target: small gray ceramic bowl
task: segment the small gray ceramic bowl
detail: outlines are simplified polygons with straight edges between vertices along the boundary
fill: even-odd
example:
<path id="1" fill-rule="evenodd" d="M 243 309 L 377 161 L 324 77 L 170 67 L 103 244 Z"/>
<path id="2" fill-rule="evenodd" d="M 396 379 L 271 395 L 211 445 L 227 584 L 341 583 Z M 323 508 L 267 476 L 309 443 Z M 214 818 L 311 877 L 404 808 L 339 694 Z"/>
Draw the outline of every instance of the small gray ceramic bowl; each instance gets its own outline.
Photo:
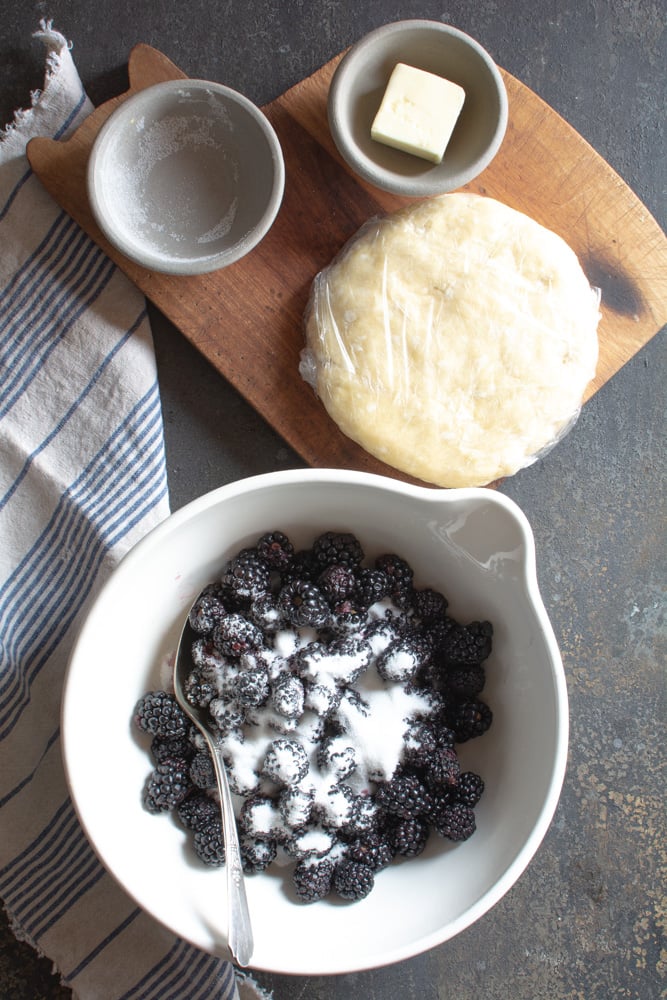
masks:
<path id="1" fill-rule="evenodd" d="M 222 268 L 244 256 L 266 235 L 280 207 L 284 188 L 284 162 L 279 140 L 265 115 L 248 98 L 225 86 L 210 81 L 182 79 L 160 83 L 133 94 L 112 113 L 95 140 L 88 166 L 87 180 L 89 199 L 94 216 L 105 237 L 127 257 L 150 270 L 174 274 L 198 274 Z"/>
<path id="2" fill-rule="evenodd" d="M 499 148 L 506 130 L 508 114 L 507 95 L 501 74 L 488 53 L 473 39 L 459 30 L 439 22 L 424 20 L 407 20 L 387 24 L 366 35 L 347 52 L 336 69 L 329 91 L 328 110 L 330 129 L 339 152 L 357 174 L 378 188 L 407 197 L 431 196 L 457 189 L 472 180 L 489 164 Z M 371 126 L 393 69 L 398 61 L 438 75 L 462 86 L 466 94 L 464 105 L 441 163 L 434 165 L 415 156 L 387 146 L 371 138 Z"/>

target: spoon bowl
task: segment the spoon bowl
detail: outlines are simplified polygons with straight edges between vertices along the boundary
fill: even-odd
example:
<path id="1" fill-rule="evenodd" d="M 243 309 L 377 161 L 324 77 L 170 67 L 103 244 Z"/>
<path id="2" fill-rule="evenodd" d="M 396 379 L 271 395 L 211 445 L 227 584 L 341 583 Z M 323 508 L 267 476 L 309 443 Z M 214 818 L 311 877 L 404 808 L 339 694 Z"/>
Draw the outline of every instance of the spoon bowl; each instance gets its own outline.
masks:
<path id="1" fill-rule="evenodd" d="M 238 833 L 220 737 L 211 727 L 205 711 L 191 704 L 185 694 L 185 683 L 193 667 L 191 651 L 193 642 L 196 637 L 190 625 L 188 612 L 180 637 L 173 670 L 173 684 L 175 697 L 183 711 L 197 727 L 206 741 L 213 762 L 220 801 L 223 841 L 225 849 L 225 862 L 227 882 L 228 930 L 228 946 L 238 965 L 245 966 L 249 964 L 253 950 L 253 936 L 247 899 Z"/>

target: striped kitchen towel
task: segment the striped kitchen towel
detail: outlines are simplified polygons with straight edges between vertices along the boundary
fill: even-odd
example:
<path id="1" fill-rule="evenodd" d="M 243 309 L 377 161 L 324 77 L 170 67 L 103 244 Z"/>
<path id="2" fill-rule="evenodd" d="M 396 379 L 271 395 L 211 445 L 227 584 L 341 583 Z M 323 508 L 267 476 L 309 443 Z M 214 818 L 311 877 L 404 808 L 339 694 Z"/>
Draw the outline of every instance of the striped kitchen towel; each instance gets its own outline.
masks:
<path id="1" fill-rule="evenodd" d="M 62 979 L 80 1000 L 169 1000 L 225 1000 L 265 996 L 248 976 L 178 939 L 139 909 L 102 867 L 79 826 L 67 789 L 60 754 L 59 710 L 64 673 L 74 636 L 94 596 L 124 553 L 169 513 L 161 411 L 151 336 L 144 299 L 117 268 L 52 200 L 30 169 L 24 149 L 32 136 L 66 137 L 91 110 L 64 37 L 43 21 L 37 36 L 47 46 L 45 88 L 0 136 L 0 757 L 0 893 L 16 934 L 52 960 Z"/>

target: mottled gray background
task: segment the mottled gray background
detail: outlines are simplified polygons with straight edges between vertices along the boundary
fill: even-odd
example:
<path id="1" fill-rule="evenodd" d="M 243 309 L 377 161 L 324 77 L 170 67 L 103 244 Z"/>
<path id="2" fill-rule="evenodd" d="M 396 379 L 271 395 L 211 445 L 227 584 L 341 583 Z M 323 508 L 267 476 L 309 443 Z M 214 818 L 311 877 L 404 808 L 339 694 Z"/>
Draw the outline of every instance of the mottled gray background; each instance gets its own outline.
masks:
<path id="1" fill-rule="evenodd" d="M 664 757 L 665 727 L 664 538 L 665 340 L 663 331 L 587 404 L 574 430 L 545 460 L 507 481 L 501 488 L 524 508 L 535 530 L 541 589 L 562 649 L 571 703 L 571 744 L 565 785 L 552 827 L 528 870 L 494 910 L 452 941 L 407 962 L 359 975 L 300 979 L 259 973 L 257 979 L 281 1000 L 481 1000 L 510 997 L 514 1000 L 656 1000 L 665 993 L 665 866 Z M 439 18 L 475 35 L 501 65 L 545 99 L 608 160 L 664 227 L 666 202 L 665 75 L 667 56 L 664 4 L 653 0 L 588 0 L 538 3 L 521 0 L 436 3 L 320 0 L 156 0 L 149 4 L 72 0 L 32 3 L 0 0 L 0 118 L 5 122 L 42 82 L 41 51 L 29 36 L 44 16 L 73 41 L 78 70 L 95 104 L 125 89 L 127 56 L 132 45 L 141 40 L 161 49 L 189 75 L 221 80 L 261 104 L 270 101 L 376 25 L 404 17 Z M 160 369 L 173 509 L 211 488 L 249 474 L 303 464 L 155 310 L 151 309 Z M 61 1000 L 71 997 L 50 973 L 49 961 L 38 959 L 3 926 L 0 930 L 0 999 Z"/>

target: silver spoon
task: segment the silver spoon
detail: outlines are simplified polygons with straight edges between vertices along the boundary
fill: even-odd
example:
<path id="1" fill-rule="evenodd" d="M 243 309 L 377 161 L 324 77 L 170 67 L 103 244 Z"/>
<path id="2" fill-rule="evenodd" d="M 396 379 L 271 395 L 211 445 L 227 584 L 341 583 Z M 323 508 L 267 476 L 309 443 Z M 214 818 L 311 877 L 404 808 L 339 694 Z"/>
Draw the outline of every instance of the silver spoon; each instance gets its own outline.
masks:
<path id="1" fill-rule="evenodd" d="M 181 633 L 174 666 L 173 681 L 175 697 L 185 713 L 198 728 L 206 740 L 214 765 L 220 799 L 227 885 L 228 921 L 228 946 L 236 962 L 243 967 L 249 964 L 253 951 L 253 937 L 245 887 L 238 834 L 225 763 L 222 753 L 222 740 L 212 727 L 206 711 L 191 705 L 184 695 L 184 684 L 193 668 L 191 650 L 195 635 L 189 624 L 189 614 Z"/>

